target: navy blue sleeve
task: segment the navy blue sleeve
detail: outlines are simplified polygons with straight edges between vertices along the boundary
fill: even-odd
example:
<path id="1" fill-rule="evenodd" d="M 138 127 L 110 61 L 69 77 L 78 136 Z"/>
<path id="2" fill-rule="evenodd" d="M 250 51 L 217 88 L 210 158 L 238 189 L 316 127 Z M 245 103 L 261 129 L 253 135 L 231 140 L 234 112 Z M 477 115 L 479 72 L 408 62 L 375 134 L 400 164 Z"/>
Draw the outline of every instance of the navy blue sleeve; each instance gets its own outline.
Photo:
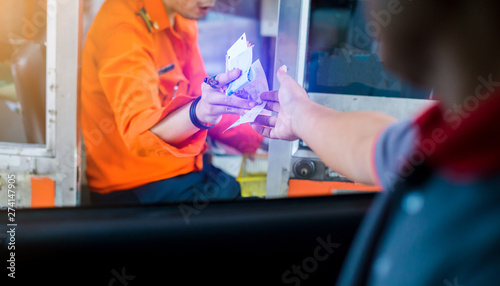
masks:
<path id="1" fill-rule="evenodd" d="M 392 188 L 399 178 L 398 171 L 405 160 L 414 147 L 417 131 L 409 118 L 405 120 L 399 121 L 389 126 L 380 136 L 376 144 L 374 157 L 377 176 L 384 190 L 388 191 Z"/>

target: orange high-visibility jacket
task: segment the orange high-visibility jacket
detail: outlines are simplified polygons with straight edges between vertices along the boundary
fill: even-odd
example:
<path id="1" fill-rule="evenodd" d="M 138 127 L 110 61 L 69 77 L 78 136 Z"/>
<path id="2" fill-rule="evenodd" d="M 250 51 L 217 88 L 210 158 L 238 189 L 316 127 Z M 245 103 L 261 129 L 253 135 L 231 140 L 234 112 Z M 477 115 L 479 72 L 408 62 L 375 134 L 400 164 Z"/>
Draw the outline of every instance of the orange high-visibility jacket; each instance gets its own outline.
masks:
<path id="1" fill-rule="evenodd" d="M 201 95 L 201 85 L 206 73 L 197 42 L 198 31 L 196 22 L 176 15 L 173 28 L 161 0 L 107 0 L 102 6 L 87 35 L 82 60 L 82 104 L 81 115 L 82 131 L 87 153 L 87 179 L 91 190 L 102 194 L 133 188 L 155 181 L 173 177 L 202 169 L 202 156 L 207 148 L 206 142 L 207 130 L 201 130 L 181 144 L 174 146 L 168 144 L 148 130 L 170 113 Z M 232 115 L 224 115 L 220 123 L 208 131 L 208 135 L 245 153 L 254 153 L 263 139 L 247 124 L 229 130 L 222 135 L 220 134 L 239 117 Z M 175 68 L 161 76 L 157 71 L 173 63 Z M 174 93 L 175 85 L 179 89 Z"/>

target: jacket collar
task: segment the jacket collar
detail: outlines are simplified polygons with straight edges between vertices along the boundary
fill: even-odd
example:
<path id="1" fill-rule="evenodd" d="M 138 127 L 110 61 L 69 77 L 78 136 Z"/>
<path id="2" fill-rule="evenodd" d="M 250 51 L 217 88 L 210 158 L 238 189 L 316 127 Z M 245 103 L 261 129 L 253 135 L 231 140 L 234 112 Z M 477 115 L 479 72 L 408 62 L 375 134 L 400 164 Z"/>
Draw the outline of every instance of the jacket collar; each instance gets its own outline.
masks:
<path id="1" fill-rule="evenodd" d="M 149 16 L 150 23 L 152 28 L 152 32 L 155 32 L 170 28 L 171 26 L 168 15 L 162 0 L 144 0 L 144 10 Z"/>

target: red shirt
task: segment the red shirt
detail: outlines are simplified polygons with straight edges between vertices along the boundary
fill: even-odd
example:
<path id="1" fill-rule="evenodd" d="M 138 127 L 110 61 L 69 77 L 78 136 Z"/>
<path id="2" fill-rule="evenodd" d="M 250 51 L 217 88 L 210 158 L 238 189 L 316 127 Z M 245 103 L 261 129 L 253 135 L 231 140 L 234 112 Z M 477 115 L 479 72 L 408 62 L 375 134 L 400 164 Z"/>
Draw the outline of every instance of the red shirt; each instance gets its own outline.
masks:
<path id="1" fill-rule="evenodd" d="M 82 68 L 82 110 L 81 114 L 82 128 L 87 154 L 87 175 L 88 183 L 93 192 L 104 193 L 133 188 L 155 181 L 173 177 L 202 169 L 202 156 L 207 148 L 206 142 L 207 130 L 201 130 L 184 142 L 175 146 L 167 144 L 149 130 L 171 112 L 184 105 L 201 95 L 201 84 L 206 75 L 197 40 L 198 31 L 196 22 L 176 15 L 173 29 L 161 0 L 106 0 L 88 33 L 83 53 Z M 262 138 L 247 124 L 230 130 L 221 135 L 222 131 L 234 122 L 238 117 L 231 115 L 225 115 L 220 123 L 207 132 L 215 139 L 232 146 L 244 153 L 254 153 L 260 145 Z M 173 63 L 175 68 L 159 77 L 158 70 Z M 149 19 L 145 19 L 138 13 L 143 9 L 148 13 Z M 178 88 L 174 98 L 174 88 L 177 84 Z"/>

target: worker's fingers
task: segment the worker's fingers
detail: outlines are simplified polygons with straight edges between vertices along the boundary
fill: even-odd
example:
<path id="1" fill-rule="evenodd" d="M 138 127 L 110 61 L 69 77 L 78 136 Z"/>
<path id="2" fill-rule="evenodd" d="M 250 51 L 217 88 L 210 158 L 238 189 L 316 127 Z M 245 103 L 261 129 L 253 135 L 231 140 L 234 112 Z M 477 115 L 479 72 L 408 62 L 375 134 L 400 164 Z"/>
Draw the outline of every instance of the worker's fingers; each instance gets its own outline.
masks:
<path id="1" fill-rule="evenodd" d="M 278 102 L 279 100 L 278 95 L 278 91 L 276 90 L 274 91 L 270 91 L 261 93 L 260 98 L 264 101 L 271 101 Z"/>
<path id="2" fill-rule="evenodd" d="M 256 117 L 255 122 L 260 124 L 264 126 L 273 127 L 276 125 L 277 120 L 277 116 L 270 116 L 260 115 Z"/>
<path id="3" fill-rule="evenodd" d="M 226 85 L 235 80 L 241 75 L 241 70 L 239 69 L 233 69 L 233 70 L 220 74 L 215 77 L 215 79 L 217 82 L 217 87 L 213 87 L 210 85 L 206 83 L 202 83 L 202 94 L 208 94 L 221 93 L 222 90 Z"/>
<path id="4" fill-rule="evenodd" d="M 210 93 L 210 95 L 205 97 L 204 99 L 208 103 L 212 105 L 219 105 L 233 107 L 246 109 L 250 109 L 256 106 L 257 102 L 241 98 L 233 95 L 234 96 L 226 96 L 225 94 L 218 92 L 214 92 L 216 93 Z"/>
<path id="5" fill-rule="evenodd" d="M 237 79 L 241 74 L 241 70 L 239 69 L 234 69 L 224 73 L 220 74 L 216 76 L 216 79 L 219 83 L 219 87 L 222 87 Z"/>
<path id="6" fill-rule="evenodd" d="M 226 106 L 220 105 L 209 105 L 205 107 L 204 113 L 208 116 L 213 116 L 217 117 L 224 114 L 231 114 L 244 115 L 248 110 L 235 107 Z"/>

